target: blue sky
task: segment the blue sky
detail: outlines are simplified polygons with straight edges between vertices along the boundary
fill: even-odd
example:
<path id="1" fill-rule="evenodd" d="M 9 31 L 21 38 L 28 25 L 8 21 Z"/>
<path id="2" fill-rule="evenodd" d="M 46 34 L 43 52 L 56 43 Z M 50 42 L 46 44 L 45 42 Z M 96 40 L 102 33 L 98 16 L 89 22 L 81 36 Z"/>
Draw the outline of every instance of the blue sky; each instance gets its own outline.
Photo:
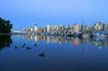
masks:
<path id="1" fill-rule="evenodd" d="M 11 20 L 11 21 L 13 24 L 13 30 L 20 30 L 29 26 L 33 27 L 35 25 L 33 24 L 38 24 L 38 25 L 43 27 L 44 26 L 47 24 L 51 24 L 49 25 L 55 24 L 59 25 L 60 24 L 64 24 L 64 25 L 68 24 L 72 24 L 78 22 L 76 23 L 82 24 L 84 22 L 91 25 L 97 22 L 98 21 L 102 21 L 106 23 L 108 23 L 108 15 L 107 17 L 108 9 L 108 0 L 0 0 L 0 17 Z"/>

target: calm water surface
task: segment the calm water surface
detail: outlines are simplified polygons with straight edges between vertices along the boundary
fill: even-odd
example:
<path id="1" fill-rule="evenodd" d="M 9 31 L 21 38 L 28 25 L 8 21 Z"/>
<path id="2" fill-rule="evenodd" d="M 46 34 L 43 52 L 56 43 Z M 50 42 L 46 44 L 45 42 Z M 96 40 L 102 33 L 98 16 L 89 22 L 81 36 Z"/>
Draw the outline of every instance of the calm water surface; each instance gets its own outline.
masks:
<path id="1" fill-rule="evenodd" d="M 69 37 L 53 36 L 40 36 L 22 35 L 14 35 L 8 36 L 4 35 L 6 36 L 0 36 L 0 70 L 104 70 L 102 69 L 106 70 L 107 69 L 108 71 L 108 39 L 106 38 L 96 38 L 82 39 Z"/>

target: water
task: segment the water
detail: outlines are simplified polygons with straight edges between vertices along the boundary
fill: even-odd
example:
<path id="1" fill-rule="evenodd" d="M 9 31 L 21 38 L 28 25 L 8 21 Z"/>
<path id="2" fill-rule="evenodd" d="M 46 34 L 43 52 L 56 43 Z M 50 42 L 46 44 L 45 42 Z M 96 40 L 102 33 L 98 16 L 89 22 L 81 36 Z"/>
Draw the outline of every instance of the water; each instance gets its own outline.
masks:
<path id="1" fill-rule="evenodd" d="M 106 38 L 96 38 L 82 39 L 69 37 L 53 36 L 40 36 L 22 35 L 13 35 L 9 36 L 0 36 L 0 70 L 37 70 L 74 70 L 108 70 L 108 39 Z"/>

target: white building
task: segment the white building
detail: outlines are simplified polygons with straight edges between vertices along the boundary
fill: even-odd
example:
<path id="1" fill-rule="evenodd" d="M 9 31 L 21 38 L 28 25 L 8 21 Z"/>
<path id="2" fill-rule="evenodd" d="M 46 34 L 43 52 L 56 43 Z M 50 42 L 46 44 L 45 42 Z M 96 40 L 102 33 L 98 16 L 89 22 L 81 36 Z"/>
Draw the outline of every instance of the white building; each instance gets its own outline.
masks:
<path id="1" fill-rule="evenodd" d="M 47 24 L 47 28 L 46 28 L 48 33 L 49 33 L 51 29 L 49 24 L 48 26 Z"/>
<path id="2" fill-rule="evenodd" d="M 78 33 L 79 33 L 79 25 L 78 24 L 74 24 L 73 27 L 73 32 Z"/>
<path id="3" fill-rule="evenodd" d="M 39 30 L 38 26 L 37 25 L 36 23 L 34 27 L 34 32 L 38 32 Z"/>

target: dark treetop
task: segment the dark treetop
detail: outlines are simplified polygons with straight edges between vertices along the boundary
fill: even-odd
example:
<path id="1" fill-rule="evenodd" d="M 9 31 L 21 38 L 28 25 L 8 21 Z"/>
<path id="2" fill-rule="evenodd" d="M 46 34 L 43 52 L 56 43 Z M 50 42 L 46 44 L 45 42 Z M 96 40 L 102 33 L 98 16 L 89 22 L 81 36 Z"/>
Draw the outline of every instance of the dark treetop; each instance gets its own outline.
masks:
<path id="1" fill-rule="evenodd" d="M 0 19 L 0 33 L 10 33 L 12 28 L 12 25 L 9 20 L 5 20 L 1 18 Z"/>

